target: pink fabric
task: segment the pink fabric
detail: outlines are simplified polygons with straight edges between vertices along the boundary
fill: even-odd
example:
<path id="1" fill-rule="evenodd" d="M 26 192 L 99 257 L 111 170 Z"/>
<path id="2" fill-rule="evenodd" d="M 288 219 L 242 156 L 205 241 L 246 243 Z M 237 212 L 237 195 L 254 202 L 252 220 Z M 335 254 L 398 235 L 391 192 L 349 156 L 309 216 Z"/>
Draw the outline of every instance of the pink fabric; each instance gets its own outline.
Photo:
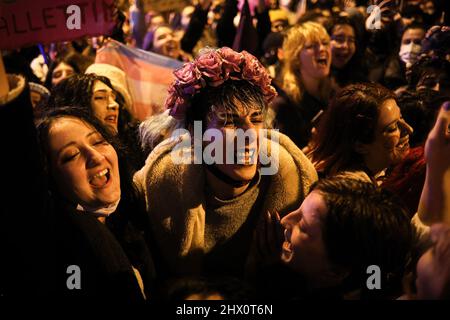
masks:
<path id="1" fill-rule="evenodd" d="M 102 48 L 97 51 L 96 63 L 105 63 L 113 65 L 121 69 L 126 73 L 128 85 L 133 102 L 131 109 L 132 115 L 141 121 L 150 116 L 164 110 L 164 103 L 167 96 L 167 89 L 174 79 L 173 70 L 183 65 L 179 61 L 149 52 L 127 46 L 113 40 L 109 40 Z"/>
<path id="2" fill-rule="evenodd" d="M 9 1 L 10 3 L 0 1 L 0 49 L 16 49 L 21 47 L 39 43 L 43 44 L 71 40 L 86 36 L 109 35 L 115 24 L 112 17 L 114 6 L 114 0 L 86 0 L 82 2 L 70 0 L 23 0 L 21 1 Z M 72 18 L 76 14 L 72 11 L 67 12 L 67 7 L 78 3 L 81 24 L 79 29 L 68 29 L 68 22 L 73 22 Z"/>

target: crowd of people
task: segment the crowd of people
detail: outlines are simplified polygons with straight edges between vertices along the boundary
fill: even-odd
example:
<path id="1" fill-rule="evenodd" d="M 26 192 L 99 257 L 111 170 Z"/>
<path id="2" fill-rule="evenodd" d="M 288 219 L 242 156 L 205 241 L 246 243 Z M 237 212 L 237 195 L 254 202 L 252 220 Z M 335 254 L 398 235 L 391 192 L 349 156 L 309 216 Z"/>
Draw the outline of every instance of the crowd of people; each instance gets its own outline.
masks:
<path id="1" fill-rule="evenodd" d="M 132 111 L 133 100 L 126 72 L 111 64 L 95 62 L 96 52 L 109 37 L 83 38 L 75 41 L 4 51 L 0 57 L 0 98 L 1 174 L 0 245 L 3 261 L 0 265 L 0 296 L 44 296 L 136 302 L 186 300 L 273 299 L 287 301 L 303 299 L 450 299 L 450 26 L 444 1 L 423 0 L 375 2 L 356 0 L 193 0 L 179 10 L 159 12 L 146 7 L 143 0 L 116 1 L 116 27 L 110 37 L 123 44 L 184 62 L 175 72 L 162 111 L 140 122 Z M 379 24 L 374 26 L 369 5 L 382 6 Z M 240 149 L 238 136 L 241 131 L 250 133 Z"/>

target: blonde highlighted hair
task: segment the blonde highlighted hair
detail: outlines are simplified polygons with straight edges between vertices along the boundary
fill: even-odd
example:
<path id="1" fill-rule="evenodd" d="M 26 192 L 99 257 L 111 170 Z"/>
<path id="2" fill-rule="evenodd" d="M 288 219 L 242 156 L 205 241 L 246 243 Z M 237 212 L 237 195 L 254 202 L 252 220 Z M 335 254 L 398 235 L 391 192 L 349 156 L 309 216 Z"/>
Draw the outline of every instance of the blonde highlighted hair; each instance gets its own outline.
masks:
<path id="1" fill-rule="evenodd" d="M 324 40 L 330 41 L 330 38 L 325 28 L 317 22 L 306 22 L 305 23 L 292 27 L 287 33 L 286 37 L 283 43 L 283 55 L 282 84 L 282 88 L 295 103 L 299 103 L 301 101 L 303 93 L 303 86 L 300 71 L 300 52 L 304 49 L 306 42 L 320 42 Z"/>

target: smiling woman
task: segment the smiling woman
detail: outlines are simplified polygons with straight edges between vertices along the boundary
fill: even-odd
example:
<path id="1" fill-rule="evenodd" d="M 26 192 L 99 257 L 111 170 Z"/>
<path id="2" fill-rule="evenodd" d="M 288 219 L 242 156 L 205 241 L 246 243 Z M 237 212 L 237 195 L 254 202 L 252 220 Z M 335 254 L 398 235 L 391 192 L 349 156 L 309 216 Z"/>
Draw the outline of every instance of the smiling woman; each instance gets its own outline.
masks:
<path id="1" fill-rule="evenodd" d="M 46 171 L 50 181 L 49 187 L 55 207 L 55 222 L 58 254 L 56 258 L 57 280 L 56 291 L 66 296 L 96 297 L 131 300 L 143 300 L 149 295 L 153 273 L 151 256 L 148 247 L 148 227 L 145 222 L 144 212 L 140 211 L 138 198 L 131 181 L 131 174 L 127 169 L 123 154 L 111 132 L 105 129 L 98 120 L 79 108 L 67 107 L 52 110 L 40 119 L 37 128 Z M 80 292 L 67 290 L 63 276 L 69 265 L 77 265 L 82 271 Z"/>
<path id="2" fill-rule="evenodd" d="M 0 295 L 5 296 L 22 296 L 25 292 L 41 292 L 42 297 L 69 298 L 73 297 L 111 301 L 143 301 L 151 292 L 154 275 L 152 259 L 148 245 L 148 226 L 145 214 L 141 209 L 126 161 L 126 156 L 111 132 L 103 127 L 99 120 L 86 112 L 86 108 L 63 107 L 50 110 L 34 123 L 28 88 L 25 79 L 19 76 L 10 76 L 5 97 L 0 97 L 1 128 L 3 138 L 14 129 L 18 132 L 14 139 L 2 139 L 2 151 L 16 156 L 1 159 L 4 170 L 1 183 L 12 190 L 3 192 L 0 228 L 1 253 L 8 265 L 0 268 Z M 70 271 L 74 268 L 78 271 L 76 286 L 72 285 Z M 19 196 L 17 189 L 23 189 Z"/>
<path id="3" fill-rule="evenodd" d="M 334 178 L 319 180 L 300 207 L 280 220 L 285 229 L 285 240 L 282 246 L 282 262 L 306 279 L 305 296 L 332 293 L 332 298 L 396 298 L 402 294 L 402 275 L 414 265 L 410 263 L 415 235 L 407 213 L 395 197 L 371 184 L 351 179 Z M 369 275 L 366 270 L 371 265 L 377 265 L 382 271 L 379 275 L 382 285 L 378 290 L 370 290 L 367 284 Z"/>
<path id="4" fill-rule="evenodd" d="M 331 61 L 331 55 L 330 38 L 326 30 L 319 23 L 307 22 L 294 27 L 289 30 L 283 43 L 283 65 L 282 74 L 283 82 L 280 91 L 280 96 L 275 99 L 271 106 L 275 113 L 274 126 L 292 139 L 297 146 L 301 148 L 305 147 L 310 140 L 316 116 L 326 108 L 330 92 L 330 85 L 329 80 Z"/>
<path id="5" fill-rule="evenodd" d="M 409 136 L 412 132 L 412 128 L 403 119 L 392 92 L 380 85 L 367 83 L 350 85 L 341 90 L 332 101 L 328 109 L 324 114 L 319 124 L 310 155 L 316 168 L 322 175 L 327 176 L 347 174 L 369 182 L 375 182 L 375 178 L 387 168 L 398 163 L 405 158 L 409 151 Z"/>
<path id="6" fill-rule="evenodd" d="M 130 149 L 132 155 L 131 164 L 136 170 L 143 165 L 143 155 L 138 145 L 136 132 L 137 122 L 128 111 L 131 102 L 127 91 L 114 79 L 115 87 L 107 77 L 91 73 L 88 74 L 80 74 L 74 75 L 60 82 L 53 90 L 46 108 L 50 109 L 68 106 L 77 106 L 85 109 L 90 114 L 98 119 L 117 136 L 123 145 Z M 92 72 L 99 72 L 98 67 L 92 69 Z M 103 71 L 107 67 L 102 67 Z"/>

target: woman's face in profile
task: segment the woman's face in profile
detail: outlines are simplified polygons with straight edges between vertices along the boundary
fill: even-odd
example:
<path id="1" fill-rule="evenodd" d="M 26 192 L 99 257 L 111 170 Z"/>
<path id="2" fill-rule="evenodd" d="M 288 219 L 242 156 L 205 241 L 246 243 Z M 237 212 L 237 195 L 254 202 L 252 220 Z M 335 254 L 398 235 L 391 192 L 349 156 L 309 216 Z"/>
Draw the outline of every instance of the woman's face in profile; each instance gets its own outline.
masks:
<path id="1" fill-rule="evenodd" d="M 121 193 L 118 160 L 117 154 L 113 146 L 106 141 L 103 136 L 90 125 L 76 117 L 67 116 L 55 119 L 49 131 L 49 156 L 52 176 L 60 193 L 69 201 L 75 204 L 79 204 L 84 207 L 97 208 L 105 207 L 119 201 Z"/>
<path id="2" fill-rule="evenodd" d="M 409 154 L 409 135 L 412 134 L 413 130 L 402 117 L 399 107 L 394 99 L 388 99 L 382 103 L 379 110 L 379 114 L 377 126 L 374 135 L 375 138 L 373 142 L 362 147 L 362 151 L 365 161 L 366 166 L 370 169 L 380 171 L 403 160 Z"/>
<path id="3" fill-rule="evenodd" d="M 94 115 L 104 124 L 113 128 L 116 133 L 118 131 L 119 105 L 116 101 L 116 96 L 115 92 L 111 88 L 101 81 L 97 80 L 94 84 L 92 91 L 91 105 Z"/>
<path id="4" fill-rule="evenodd" d="M 331 265 L 328 258 L 322 232 L 323 226 L 323 222 L 328 211 L 326 204 L 321 193 L 317 191 L 312 191 L 305 199 L 299 208 L 285 216 L 281 221 L 281 223 L 285 229 L 284 235 L 285 239 L 282 248 L 282 254 L 281 258 L 283 262 L 294 270 L 307 277 L 315 278 L 318 275 L 329 270 Z"/>

